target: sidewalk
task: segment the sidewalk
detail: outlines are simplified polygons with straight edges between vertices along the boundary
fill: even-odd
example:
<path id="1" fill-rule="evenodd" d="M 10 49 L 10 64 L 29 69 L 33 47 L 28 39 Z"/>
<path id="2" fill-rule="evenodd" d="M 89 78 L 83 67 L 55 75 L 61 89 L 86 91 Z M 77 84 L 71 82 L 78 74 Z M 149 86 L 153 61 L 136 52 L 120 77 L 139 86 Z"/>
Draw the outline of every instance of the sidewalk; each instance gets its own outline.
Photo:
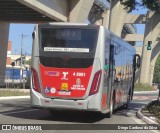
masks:
<path id="1" fill-rule="evenodd" d="M 150 94 L 155 94 L 159 93 L 159 90 L 155 90 L 157 91 L 135 91 L 134 94 L 140 94 L 138 93 L 143 94 L 143 93 L 147 94 L 149 93 Z"/>
<path id="2" fill-rule="evenodd" d="M 154 117 L 153 114 L 147 113 L 144 114 L 142 111 L 143 108 L 141 108 L 141 110 L 140 108 L 136 114 L 136 116 L 140 119 L 141 119 L 147 124 L 160 124 L 158 121 L 158 118 Z M 135 94 L 157 94 L 157 96 L 159 92 L 158 88 L 156 91 L 137 91 L 133 93 Z"/>
<path id="3" fill-rule="evenodd" d="M 29 99 L 31 97 L 29 96 L 11 96 L 7 97 L 0 97 L 0 100 L 6 100 L 19 99 Z"/>

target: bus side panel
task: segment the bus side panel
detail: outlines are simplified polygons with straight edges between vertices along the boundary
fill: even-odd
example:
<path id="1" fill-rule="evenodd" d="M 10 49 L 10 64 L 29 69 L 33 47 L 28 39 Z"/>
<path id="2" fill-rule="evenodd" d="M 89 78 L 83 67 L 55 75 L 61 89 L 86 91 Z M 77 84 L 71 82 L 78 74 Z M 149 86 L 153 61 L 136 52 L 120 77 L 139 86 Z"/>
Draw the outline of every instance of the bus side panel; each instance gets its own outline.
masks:
<path id="1" fill-rule="evenodd" d="M 114 77 L 113 84 L 113 90 L 115 90 L 115 107 L 118 107 L 124 105 L 126 102 L 127 104 L 127 98 L 129 91 L 130 87 L 131 87 L 133 71 L 132 69 L 133 59 L 134 52 L 133 48 L 129 47 L 128 48 L 126 44 L 125 46 L 125 42 L 121 41 L 117 41 L 113 36 L 112 40 L 112 44 L 114 44 L 114 57 L 115 63 L 114 72 L 113 79 Z"/>
<path id="2" fill-rule="evenodd" d="M 102 96 L 102 101 L 101 105 L 103 112 L 107 112 L 106 111 L 109 107 L 110 94 L 111 88 L 109 88 L 109 66 L 110 50 L 110 42 L 111 44 L 110 39 L 110 32 L 107 30 L 106 29 L 104 35 L 105 39 L 104 48 L 103 61 L 104 63 L 103 64 L 104 74 L 104 78 L 103 83 L 104 83 L 103 87 Z"/>
<path id="3" fill-rule="evenodd" d="M 35 28 L 34 33 L 35 31 L 35 38 L 33 39 L 32 50 L 32 54 L 31 67 L 34 68 L 37 73 L 38 77 L 37 75 L 37 78 L 39 81 L 40 82 L 39 76 L 40 78 L 39 69 L 39 49 L 38 51 L 39 47 L 38 30 L 38 25 L 36 25 Z M 42 95 L 34 90 L 33 89 L 33 85 L 32 80 L 33 82 L 32 78 L 34 77 L 32 77 L 33 75 L 31 71 L 31 79 L 30 77 L 31 83 L 31 92 L 30 90 L 31 96 L 31 105 L 33 106 L 42 104 L 39 102 L 39 96 Z"/>

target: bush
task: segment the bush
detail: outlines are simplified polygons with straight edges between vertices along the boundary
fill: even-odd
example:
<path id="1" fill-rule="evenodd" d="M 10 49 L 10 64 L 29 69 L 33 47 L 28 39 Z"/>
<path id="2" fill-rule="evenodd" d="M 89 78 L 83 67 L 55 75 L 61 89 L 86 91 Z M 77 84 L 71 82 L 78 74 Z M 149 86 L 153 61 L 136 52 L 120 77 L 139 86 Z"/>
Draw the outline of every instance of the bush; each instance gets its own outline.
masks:
<path id="1" fill-rule="evenodd" d="M 148 105 L 147 104 L 145 108 L 151 113 L 154 114 L 160 119 L 160 101 L 157 100 L 155 101 L 150 102 Z"/>
<path id="2" fill-rule="evenodd" d="M 29 96 L 30 93 L 28 92 L 22 91 L 15 89 L 10 90 L 6 89 L 7 90 L 0 90 L 0 97 L 14 96 Z"/>
<path id="3" fill-rule="evenodd" d="M 134 90 L 137 91 L 152 91 L 152 86 L 151 86 L 148 84 L 135 83 L 135 85 Z"/>

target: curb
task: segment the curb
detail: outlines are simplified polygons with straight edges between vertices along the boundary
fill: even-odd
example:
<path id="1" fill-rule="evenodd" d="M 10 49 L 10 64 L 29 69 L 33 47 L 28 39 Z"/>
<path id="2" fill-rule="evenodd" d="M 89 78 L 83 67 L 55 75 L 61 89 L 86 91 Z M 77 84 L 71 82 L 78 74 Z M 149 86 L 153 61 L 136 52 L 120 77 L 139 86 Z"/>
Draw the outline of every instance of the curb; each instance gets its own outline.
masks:
<path id="1" fill-rule="evenodd" d="M 26 99 L 27 97 L 27 99 L 31 97 L 29 96 L 9 96 L 5 97 L 0 97 L 0 100 L 5 100 L 18 99 Z"/>
<path id="2" fill-rule="evenodd" d="M 134 94 L 145 93 L 159 93 L 159 90 L 155 91 L 138 91 L 134 92 Z"/>
<path id="3" fill-rule="evenodd" d="M 141 113 L 142 108 L 141 110 L 140 108 L 136 114 L 137 117 L 141 119 L 147 124 L 160 124 L 156 122 L 145 116 Z"/>

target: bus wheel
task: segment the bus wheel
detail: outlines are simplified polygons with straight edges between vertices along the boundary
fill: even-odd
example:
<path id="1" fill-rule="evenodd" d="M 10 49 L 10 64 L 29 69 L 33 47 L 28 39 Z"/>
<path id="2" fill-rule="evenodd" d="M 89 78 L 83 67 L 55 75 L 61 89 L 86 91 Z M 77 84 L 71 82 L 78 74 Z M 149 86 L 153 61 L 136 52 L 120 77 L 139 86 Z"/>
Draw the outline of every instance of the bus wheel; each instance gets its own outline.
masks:
<path id="1" fill-rule="evenodd" d="M 113 94 L 111 101 L 110 99 L 110 106 L 109 110 L 110 110 L 108 114 L 107 115 L 108 118 L 111 118 L 113 114 L 114 106 L 114 99 L 115 101 L 114 96 Z"/>
<path id="2" fill-rule="evenodd" d="M 127 102 L 124 106 L 123 104 L 123 108 L 126 109 L 128 108 L 128 104 Z"/>
<path id="3" fill-rule="evenodd" d="M 54 116 L 55 115 L 55 111 L 53 110 L 48 110 L 50 114 L 50 115 Z"/>
<path id="4" fill-rule="evenodd" d="M 127 109 L 128 107 L 128 103 L 129 103 L 131 98 L 130 97 L 130 90 L 127 97 L 127 103 L 124 105 L 123 106 L 124 109 Z"/>
<path id="5" fill-rule="evenodd" d="M 50 115 L 55 116 L 59 115 L 62 111 L 58 110 L 50 109 L 48 110 L 50 114 Z"/>

